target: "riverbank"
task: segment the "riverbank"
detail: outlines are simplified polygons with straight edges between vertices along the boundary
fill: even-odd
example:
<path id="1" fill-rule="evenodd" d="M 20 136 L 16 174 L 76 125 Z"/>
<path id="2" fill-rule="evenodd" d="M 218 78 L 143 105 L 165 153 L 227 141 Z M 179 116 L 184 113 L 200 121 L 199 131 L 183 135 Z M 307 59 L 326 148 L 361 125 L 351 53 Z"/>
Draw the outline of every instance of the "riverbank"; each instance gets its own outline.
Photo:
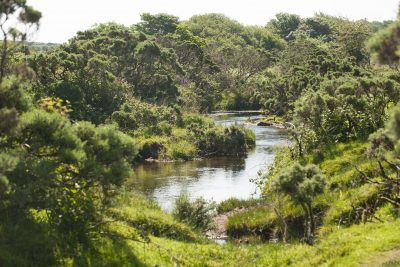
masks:
<path id="1" fill-rule="evenodd" d="M 228 115 L 224 115 L 215 117 L 215 124 L 229 127 L 236 124 L 241 125 L 254 132 L 256 141 L 254 148 L 250 149 L 246 155 L 242 155 L 231 157 L 223 157 L 203 158 L 202 160 L 188 161 L 164 162 L 147 162 L 139 164 L 134 168 L 132 177 L 127 182 L 128 186 L 139 190 L 158 203 L 165 211 L 172 211 L 174 200 L 182 193 L 187 193 L 192 200 L 199 197 L 203 197 L 207 200 L 212 200 L 218 202 L 234 197 L 242 199 L 249 199 L 252 195 L 257 196 L 259 193 L 255 184 L 249 181 L 250 178 L 256 178 L 260 170 L 265 169 L 268 165 L 272 163 L 275 155 L 274 148 L 287 143 L 287 135 L 286 131 L 270 127 L 259 127 L 253 124 L 246 123 L 248 116 Z"/>
<path id="2" fill-rule="evenodd" d="M 236 243 L 228 242 L 222 245 L 206 239 L 186 226 L 174 220 L 170 215 L 166 214 L 154 205 L 142 198 L 128 196 L 116 204 L 113 219 L 105 229 L 108 234 L 93 244 L 97 252 L 93 254 L 89 251 L 81 255 L 80 260 L 90 262 L 95 266 L 100 266 L 106 264 L 114 264 L 118 266 L 222 266 L 380 266 L 397 266 L 400 262 L 398 256 L 400 240 L 400 220 L 393 220 L 382 223 L 374 222 L 346 227 L 337 227 L 331 231 L 320 235 L 317 242 L 313 246 L 299 243 L 287 244 L 277 243 L 246 242 Z M 143 230 L 148 234 L 144 239 L 136 229 Z M 134 224 L 141 227 L 133 228 Z"/>

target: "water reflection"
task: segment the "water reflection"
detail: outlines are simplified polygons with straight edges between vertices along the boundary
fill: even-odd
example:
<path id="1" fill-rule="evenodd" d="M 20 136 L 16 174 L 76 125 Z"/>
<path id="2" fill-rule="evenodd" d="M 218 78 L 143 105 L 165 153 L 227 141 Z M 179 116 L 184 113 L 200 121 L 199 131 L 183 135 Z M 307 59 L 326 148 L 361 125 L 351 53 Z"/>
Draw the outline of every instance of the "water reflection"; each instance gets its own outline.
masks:
<path id="1" fill-rule="evenodd" d="M 274 154 L 273 147 L 279 144 L 285 143 L 287 139 L 286 132 L 282 130 L 269 127 L 259 127 L 245 123 L 250 115 L 229 114 L 231 115 L 215 116 L 217 123 L 224 125 L 239 124 L 243 124 L 252 129 L 256 135 L 256 147 L 245 156 L 241 157 L 222 157 L 197 161 L 165 163 L 146 163 L 136 166 L 134 176 L 128 181 L 128 185 L 138 189 L 157 201 L 164 210 L 171 211 L 175 198 L 182 193 L 186 193 L 193 199 L 201 196 L 210 200 L 212 199 L 218 202 L 231 197 L 247 198 L 253 195 L 257 195 L 256 186 L 249 181 L 250 178 L 256 177 L 259 170 L 264 168 L 273 161 Z M 249 117 L 252 119 L 259 117 L 254 115 Z"/>

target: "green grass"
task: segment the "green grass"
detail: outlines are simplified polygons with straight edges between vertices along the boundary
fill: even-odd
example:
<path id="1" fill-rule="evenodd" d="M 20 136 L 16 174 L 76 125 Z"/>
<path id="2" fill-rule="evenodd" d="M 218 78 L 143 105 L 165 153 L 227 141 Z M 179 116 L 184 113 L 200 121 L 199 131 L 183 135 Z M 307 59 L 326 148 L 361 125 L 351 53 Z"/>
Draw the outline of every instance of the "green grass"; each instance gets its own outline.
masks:
<path id="1" fill-rule="evenodd" d="M 371 172 L 375 165 L 365 156 L 366 144 L 362 142 L 353 142 L 345 144 L 337 144 L 329 148 L 321 157 L 318 164 L 321 169 L 327 178 L 327 185 L 324 193 L 315 198 L 313 205 L 314 207 L 314 213 L 318 215 L 318 230 L 321 233 L 331 232 L 332 227 L 339 225 L 345 225 L 347 226 L 367 220 L 372 218 L 370 213 L 363 213 L 363 208 L 375 205 L 377 190 L 376 185 L 369 184 L 362 180 L 362 176 L 358 170 L 365 172 Z M 227 226 L 228 232 L 234 236 L 239 237 L 246 235 L 257 235 L 264 239 L 275 238 L 278 225 L 280 223 L 274 211 L 272 206 L 262 206 L 231 216 L 228 220 Z M 278 199 L 273 197 L 273 193 L 268 192 L 268 181 L 264 193 L 265 203 L 273 203 L 279 200 L 280 213 L 284 216 L 289 228 L 290 239 L 301 238 L 304 230 L 303 221 L 304 217 L 303 210 L 298 206 L 293 206 L 288 199 L 280 197 Z M 275 163 L 270 169 L 269 175 L 264 178 L 269 181 L 274 179 L 282 170 L 293 162 L 290 157 L 290 151 L 283 148 L 277 154 Z M 315 162 L 315 154 L 310 154 L 300 161 L 304 164 Z M 234 207 L 235 201 L 227 201 L 227 203 L 222 203 L 226 210 L 231 206 Z"/>
<path id="2" fill-rule="evenodd" d="M 178 266 L 333 266 L 398 266 L 400 254 L 400 220 L 391 219 L 383 223 L 371 223 L 356 225 L 345 228 L 334 228 L 331 232 L 319 237 L 314 246 L 297 243 L 287 245 L 279 244 L 260 243 L 247 245 L 230 243 L 220 245 L 206 240 L 162 211 L 153 203 L 144 197 L 130 193 L 123 193 L 113 203 L 114 207 L 110 212 L 110 223 L 103 226 L 102 234 L 92 240 L 90 248 L 81 250 L 79 254 L 62 258 L 58 257 L 53 244 L 54 237 L 46 235 L 46 227 L 41 215 L 33 212 L 25 224 L 26 228 L 13 228 L 12 217 L 8 220 L 2 219 L 0 226 L 0 266 Z M 148 239 L 143 236 L 142 230 L 130 222 L 136 221 L 143 216 L 147 217 L 143 222 L 148 232 Z M 261 220 L 255 212 L 265 207 L 258 207 L 246 213 L 251 225 L 254 219 Z M 388 213 L 389 207 L 384 207 L 380 213 Z M 165 232 L 157 232 L 161 229 L 170 229 Z M 170 235 L 171 228 L 177 233 Z M 158 225 L 153 224 L 155 220 Z"/>
<path id="3" fill-rule="evenodd" d="M 229 217 L 228 221 L 226 225 L 227 231 L 230 236 L 237 237 L 248 235 L 255 234 L 268 238 L 272 231 L 276 223 L 277 218 L 275 214 L 270 207 L 264 206 L 253 208 L 247 211 L 235 214 Z"/>
<path id="4" fill-rule="evenodd" d="M 161 210 L 158 205 L 149 200 L 145 197 L 139 194 L 131 193 L 122 193 L 114 202 L 114 207 L 109 210 L 108 214 L 112 219 L 123 222 L 125 224 L 143 233 L 149 234 L 153 236 L 166 237 L 173 239 L 192 242 L 200 239 L 198 234 L 192 231 L 190 227 L 174 219 L 172 215 L 166 213 Z"/>
<path id="5" fill-rule="evenodd" d="M 294 244 L 290 245 L 276 244 L 235 245 L 229 244 L 221 246 L 216 244 L 191 244 L 173 241 L 163 238 L 155 238 L 151 240 L 160 245 L 163 249 L 161 253 L 148 250 L 146 256 L 148 266 L 172 266 L 178 262 L 183 266 L 361 266 L 381 266 L 385 264 L 395 264 L 399 262 L 400 238 L 400 220 L 392 222 L 382 223 L 372 223 L 357 225 L 344 229 L 339 229 L 322 239 L 313 246 L 302 244 Z M 142 254 L 139 258 L 144 259 Z M 137 245 L 136 249 L 141 250 Z M 378 262 L 378 265 L 372 264 Z"/>
<path id="6" fill-rule="evenodd" d="M 361 207 L 373 200 L 376 194 L 376 187 L 363 182 L 358 171 L 354 171 L 354 166 L 363 171 L 370 171 L 374 167 L 364 155 L 365 143 L 351 143 L 346 145 L 338 144 L 325 153 L 318 164 L 327 177 L 328 183 L 325 193 L 316 198 L 314 202 L 315 210 L 319 217 L 315 244 L 311 246 L 298 242 L 304 230 L 304 216 L 301 208 L 290 204 L 282 199 L 280 210 L 287 221 L 292 242 L 288 244 L 272 244 L 267 242 L 275 233 L 279 224 L 278 219 L 271 205 L 259 205 L 259 200 L 246 200 L 230 199 L 220 204 L 219 208 L 220 212 L 230 211 L 238 207 L 244 207 L 249 210 L 232 215 L 227 222 L 227 230 L 231 235 L 241 237 L 251 235 L 250 241 L 258 240 L 249 244 L 229 242 L 222 246 L 208 240 L 185 224 L 177 221 L 170 215 L 162 211 L 155 203 L 140 195 L 132 192 L 124 192 L 114 199 L 111 208 L 106 212 L 109 222 L 102 227 L 102 232 L 93 237 L 90 248 L 81 249 L 78 254 L 69 256 L 60 256 L 57 247 L 57 236 L 49 232 L 44 213 L 38 213 L 33 210 L 30 214 L 13 217 L 1 216 L 0 221 L 0 266 L 184 266 L 400 266 L 400 220 L 392 206 L 387 204 L 379 207 L 375 214 L 382 222 L 375 219 L 364 224 L 355 211 L 354 207 Z M 281 168 L 290 164 L 286 152 L 282 152 L 276 157 L 280 160 L 273 169 L 273 175 L 277 174 Z M 307 156 L 305 162 L 316 161 L 311 156 Z M 181 131 L 175 135 L 186 135 Z"/>
<path id="7" fill-rule="evenodd" d="M 254 207 L 260 205 L 263 201 L 260 199 L 242 199 L 234 198 L 230 198 L 226 200 L 225 200 L 218 204 L 217 209 L 217 211 L 219 214 L 231 211 L 237 208 L 247 208 Z"/>

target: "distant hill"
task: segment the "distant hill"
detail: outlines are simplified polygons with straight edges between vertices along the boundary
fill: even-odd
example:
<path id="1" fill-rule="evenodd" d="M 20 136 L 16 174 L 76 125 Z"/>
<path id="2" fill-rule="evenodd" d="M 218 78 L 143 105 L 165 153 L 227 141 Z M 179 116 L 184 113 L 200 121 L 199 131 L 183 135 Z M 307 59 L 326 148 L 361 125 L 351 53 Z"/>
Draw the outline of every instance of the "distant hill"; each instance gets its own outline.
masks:
<path id="1" fill-rule="evenodd" d="M 52 49 L 58 45 L 60 44 L 55 43 L 51 43 L 33 42 L 28 42 L 27 45 L 31 51 L 48 51 Z"/>

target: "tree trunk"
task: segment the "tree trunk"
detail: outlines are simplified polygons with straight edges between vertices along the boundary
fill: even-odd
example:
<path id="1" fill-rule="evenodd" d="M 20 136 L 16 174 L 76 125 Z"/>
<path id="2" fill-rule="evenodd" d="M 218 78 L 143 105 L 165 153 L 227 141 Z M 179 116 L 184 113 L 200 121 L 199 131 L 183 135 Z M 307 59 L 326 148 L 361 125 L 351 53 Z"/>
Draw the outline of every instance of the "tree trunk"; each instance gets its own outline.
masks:
<path id="1" fill-rule="evenodd" d="M 288 230 L 287 224 L 283 216 L 275 206 L 274 209 L 274 210 L 277 216 L 281 222 L 281 231 L 283 236 L 282 237 L 283 242 L 286 243 L 287 243 L 288 233 L 287 228 Z"/>
<path id="2" fill-rule="evenodd" d="M 306 241 L 308 244 L 312 244 L 313 242 L 313 235 L 315 227 L 315 225 L 311 207 L 311 205 L 310 203 L 301 204 L 301 205 L 306 214 L 307 219 L 306 224 Z"/>
<path id="3" fill-rule="evenodd" d="M 315 223 L 313 214 L 312 210 L 311 203 L 307 203 L 307 207 L 309 211 L 308 213 L 309 217 L 309 235 L 309 242 L 313 243 L 315 227 Z"/>

